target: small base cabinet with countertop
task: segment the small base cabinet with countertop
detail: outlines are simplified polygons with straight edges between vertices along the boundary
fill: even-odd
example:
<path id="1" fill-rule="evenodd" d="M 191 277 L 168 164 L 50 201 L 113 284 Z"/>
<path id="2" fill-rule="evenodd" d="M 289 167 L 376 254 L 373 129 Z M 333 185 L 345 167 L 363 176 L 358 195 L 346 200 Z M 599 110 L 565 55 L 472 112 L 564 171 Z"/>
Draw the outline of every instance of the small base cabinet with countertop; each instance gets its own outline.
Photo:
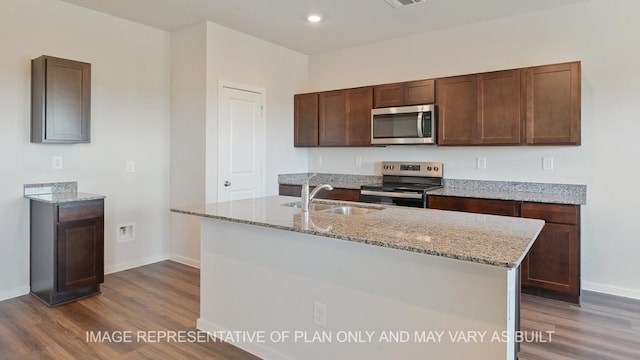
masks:
<path id="1" fill-rule="evenodd" d="M 541 296 L 580 304 L 580 205 L 574 205 L 526 202 L 520 201 L 429 195 L 429 208 L 435 209 L 539 219 L 545 220 L 545 226 L 528 253 L 521 265 L 521 283 L 523 292 Z"/>
<path id="2" fill-rule="evenodd" d="M 72 192 L 50 194 L 37 194 L 25 195 L 30 201 L 30 293 L 49 306 L 60 305 L 92 295 L 100 293 L 100 284 L 104 282 L 104 196 Z"/>

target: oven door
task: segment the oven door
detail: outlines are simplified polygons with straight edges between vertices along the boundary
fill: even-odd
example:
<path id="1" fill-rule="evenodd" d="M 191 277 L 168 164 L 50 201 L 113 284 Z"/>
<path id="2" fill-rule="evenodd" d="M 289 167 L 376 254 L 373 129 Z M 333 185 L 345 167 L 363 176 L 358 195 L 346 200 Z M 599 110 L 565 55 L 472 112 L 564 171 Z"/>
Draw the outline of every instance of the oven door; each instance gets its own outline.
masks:
<path id="1" fill-rule="evenodd" d="M 426 193 L 424 192 L 413 192 L 391 191 L 381 191 L 360 189 L 360 202 L 379 204 L 413 207 L 422 208 L 427 208 Z"/>

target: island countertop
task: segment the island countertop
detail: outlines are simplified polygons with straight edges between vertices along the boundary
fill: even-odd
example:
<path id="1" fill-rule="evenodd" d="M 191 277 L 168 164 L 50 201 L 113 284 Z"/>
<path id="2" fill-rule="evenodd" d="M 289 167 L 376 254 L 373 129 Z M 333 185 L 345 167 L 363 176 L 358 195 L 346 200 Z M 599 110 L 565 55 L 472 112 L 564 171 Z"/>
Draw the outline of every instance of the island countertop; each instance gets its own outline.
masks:
<path id="1" fill-rule="evenodd" d="M 298 208 L 284 205 L 301 201 L 299 198 L 284 196 L 266 197 L 185 207 L 171 208 L 173 212 L 303 233 L 438 256 L 508 268 L 519 266 L 524 257 L 544 226 L 544 221 L 540 220 L 424 209 L 356 203 L 328 201 L 316 201 L 313 203 L 324 203 L 345 204 L 361 207 L 370 207 L 382 209 L 362 215 L 346 215 L 326 213 L 321 211 L 310 211 L 307 216 Z"/>

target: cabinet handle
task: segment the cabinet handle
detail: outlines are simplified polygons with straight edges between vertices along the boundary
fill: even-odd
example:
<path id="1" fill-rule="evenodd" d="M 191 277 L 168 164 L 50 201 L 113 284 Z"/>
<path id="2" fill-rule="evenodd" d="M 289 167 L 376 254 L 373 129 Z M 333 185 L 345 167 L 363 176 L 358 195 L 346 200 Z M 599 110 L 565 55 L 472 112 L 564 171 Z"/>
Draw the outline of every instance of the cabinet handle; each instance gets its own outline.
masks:
<path id="1" fill-rule="evenodd" d="M 231 186 L 231 182 L 229 181 L 225 181 L 224 184 L 225 187 L 227 187 Z"/>

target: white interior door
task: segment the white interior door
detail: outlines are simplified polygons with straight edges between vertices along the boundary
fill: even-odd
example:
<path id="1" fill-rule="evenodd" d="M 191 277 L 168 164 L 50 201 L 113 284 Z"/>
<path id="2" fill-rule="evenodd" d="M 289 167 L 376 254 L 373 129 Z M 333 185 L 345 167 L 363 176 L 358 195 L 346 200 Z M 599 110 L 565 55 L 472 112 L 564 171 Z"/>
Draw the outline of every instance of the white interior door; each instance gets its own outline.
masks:
<path id="1" fill-rule="evenodd" d="M 264 91 L 243 89 L 239 86 L 221 84 L 219 96 L 218 174 L 218 201 L 225 201 L 237 200 L 262 196 L 264 184 L 263 170 L 264 166 Z"/>

